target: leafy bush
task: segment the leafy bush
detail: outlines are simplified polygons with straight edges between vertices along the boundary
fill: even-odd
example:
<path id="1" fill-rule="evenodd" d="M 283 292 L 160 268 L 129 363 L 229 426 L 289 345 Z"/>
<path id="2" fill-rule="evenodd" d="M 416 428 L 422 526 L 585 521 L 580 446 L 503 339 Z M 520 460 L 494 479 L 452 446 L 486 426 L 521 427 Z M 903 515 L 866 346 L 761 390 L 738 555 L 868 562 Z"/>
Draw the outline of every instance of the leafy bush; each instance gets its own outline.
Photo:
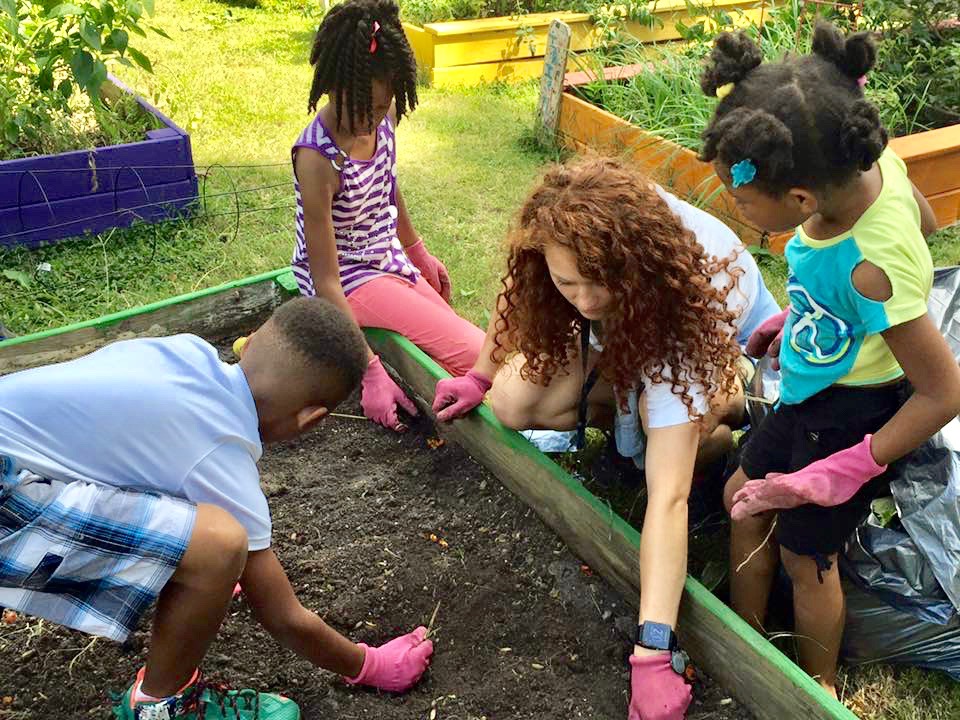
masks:
<path id="1" fill-rule="evenodd" d="M 130 44 L 131 35 L 145 36 L 149 30 L 167 37 L 163 31 L 146 23 L 145 16 L 153 14 L 153 0 L 99 0 L 99 5 L 84 1 L 81 5 L 43 0 L 0 0 L 0 157 L 10 157 L 39 151 L 64 124 L 78 104 L 72 99 L 78 90 L 86 94 L 98 117 L 102 117 L 103 104 L 98 91 L 107 77 L 107 61 L 152 72 L 150 59 Z"/>
<path id="2" fill-rule="evenodd" d="M 960 5 L 954 0 L 864 0 L 864 25 L 879 32 L 881 39 L 876 75 L 889 81 L 889 90 L 898 95 L 905 115 L 918 127 L 931 128 L 960 123 L 960 12 Z"/>

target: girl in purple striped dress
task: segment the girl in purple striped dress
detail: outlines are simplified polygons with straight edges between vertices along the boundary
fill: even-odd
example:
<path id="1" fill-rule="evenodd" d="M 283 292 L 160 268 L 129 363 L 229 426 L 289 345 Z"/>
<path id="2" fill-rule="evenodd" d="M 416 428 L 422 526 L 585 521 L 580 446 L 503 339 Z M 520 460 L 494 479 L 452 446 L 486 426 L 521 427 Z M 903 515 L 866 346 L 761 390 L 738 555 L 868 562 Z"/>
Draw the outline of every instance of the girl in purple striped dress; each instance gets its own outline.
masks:
<path id="1" fill-rule="evenodd" d="M 393 0 L 350 0 L 331 9 L 318 30 L 310 57 L 315 69 L 308 107 L 313 112 L 324 94 L 328 100 L 296 141 L 292 150 L 297 207 L 296 246 L 291 265 L 302 294 L 322 296 L 349 312 L 360 327 L 384 327 L 406 336 L 454 375 L 462 375 L 473 366 L 483 342 L 484 332 L 456 314 L 450 306 L 450 280 L 443 263 L 429 253 L 413 227 L 397 184 L 395 127 L 400 118 L 417 104 L 415 60 L 400 23 L 398 7 Z M 389 428 L 403 430 L 396 407 L 415 415 L 415 407 L 386 373 L 377 356 L 372 351 L 363 381 L 361 403 L 366 416 Z"/>

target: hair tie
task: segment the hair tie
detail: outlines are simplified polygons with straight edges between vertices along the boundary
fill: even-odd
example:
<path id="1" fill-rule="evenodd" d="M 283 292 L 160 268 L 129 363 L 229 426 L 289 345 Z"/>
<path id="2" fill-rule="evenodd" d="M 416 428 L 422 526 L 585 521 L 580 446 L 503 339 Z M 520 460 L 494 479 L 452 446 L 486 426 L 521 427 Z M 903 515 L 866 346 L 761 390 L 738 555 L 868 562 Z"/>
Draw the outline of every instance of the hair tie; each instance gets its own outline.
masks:
<path id="1" fill-rule="evenodd" d="M 373 23 L 369 50 L 370 54 L 374 54 L 377 50 L 378 46 L 376 35 L 380 31 L 381 27 L 379 22 L 375 20 Z"/>
<path id="2" fill-rule="evenodd" d="M 750 184 L 755 178 L 757 172 L 757 168 L 751 159 L 747 158 L 740 161 L 730 167 L 733 188 L 738 188 L 744 185 Z"/>
<path id="3" fill-rule="evenodd" d="M 865 73 L 864 75 L 860 76 L 856 81 L 859 87 L 862 88 L 867 84 L 867 77 Z"/>
<path id="4" fill-rule="evenodd" d="M 716 88 L 715 95 L 718 99 L 722 100 L 732 92 L 736 84 L 732 82 L 729 82 Z"/>

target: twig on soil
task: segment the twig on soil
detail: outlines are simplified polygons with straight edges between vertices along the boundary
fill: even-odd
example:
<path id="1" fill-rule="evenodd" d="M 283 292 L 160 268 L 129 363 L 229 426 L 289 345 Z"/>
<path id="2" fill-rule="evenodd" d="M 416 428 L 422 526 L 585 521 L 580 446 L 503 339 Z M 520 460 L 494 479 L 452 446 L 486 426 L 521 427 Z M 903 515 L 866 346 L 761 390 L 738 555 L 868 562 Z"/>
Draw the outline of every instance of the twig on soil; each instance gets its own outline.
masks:
<path id="1" fill-rule="evenodd" d="M 442 601 L 438 601 L 438 602 L 429 622 L 426 633 L 423 639 L 429 639 L 433 633 L 434 624 Z"/>
<path id="2" fill-rule="evenodd" d="M 777 518 L 775 518 L 766 536 L 759 546 L 751 552 L 743 562 L 736 568 L 735 572 L 738 573 L 760 552 L 770 539 L 773 533 L 777 523 Z"/>
<path id="3" fill-rule="evenodd" d="M 330 412 L 328 416 L 344 419 L 351 419 L 356 420 L 367 421 L 367 418 L 363 416 L 334 412 Z"/>
<path id="4" fill-rule="evenodd" d="M 81 657 L 94 647 L 98 640 L 95 636 L 87 645 L 78 652 L 70 662 L 68 668 L 68 674 L 71 680 L 73 679 L 73 671 L 75 665 Z"/>

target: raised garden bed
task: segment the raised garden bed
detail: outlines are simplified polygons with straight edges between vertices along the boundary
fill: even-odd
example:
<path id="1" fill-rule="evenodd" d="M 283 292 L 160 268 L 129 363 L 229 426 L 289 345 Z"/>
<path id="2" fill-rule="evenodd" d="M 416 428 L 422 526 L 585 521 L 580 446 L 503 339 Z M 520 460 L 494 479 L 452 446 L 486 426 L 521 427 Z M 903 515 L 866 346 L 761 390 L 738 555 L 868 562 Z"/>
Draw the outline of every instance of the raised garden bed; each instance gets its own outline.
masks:
<path id="1" fill-rule="evenodd" d="M 446 438 L 460 444 L 557 533 L 576 556 L 620 592 L 616 613 L 632 614 L 620 609 L 624 603 L 635 607 L 639 586 L 638 560 L 639 533 L 566 472 L 515 433 L 502 427 L 486 407 L 442 430 Z M 758 718 L 827 718 L 850 720 L 856 717 L 840 703 L 826 695 L 815 682 L 692 577 L 687 580 L 681 607 L 680 627 L 682 640 L 697 665 Z M 137 336 L 193 332 L 212 338 L 231 338 L 257 324 L 277 305 L 297 293 L 289 271 L 280 271 L 41 334 L 0 342 L 0 374 L 78 356 L 115 339 Z M 385 481 L 395 504 L 384 505 L 374 513 L 386 532 L 399 532 L 416 550 L 397 547 L 395 551 L 415 557 L 438 551 L 420 537 L 425 525 L 437 525 L 432 508 L 443 514 L 442 526 L 437 527 L 454 550 L 456 542 L 483 544 L 478 536 L 469 540 L 471 524 L 467 508 L 482 502 L 500 502 L 483 496 L 482 478 L 454 456 L 439 463 L 446 471 L 445 477 L 425 479 L 432 503 L 413 503 L 418 509 L 416 527 L 408 527 L 401 509 L 410 499 L 402 494 L 416 491 L 421 481 L 400 485 L 393 467 L 379 474 L 365 499 L 375 507 Z M 323 517 L 310 516 L 311 530 L 300 529 L 306 521 L 293 506 L 312 507 L 317 500 L 295 494 L 288 502 L 285 493 L 319 492 L 297 477 L 316 479 L 316 472 L 325 472 L 321 462 L 305 470 L 299 457 L 309 457 L 313 442 L 322 443 L 322 439 L 302 441 L 280 456 L 275 470 L 267 458 L 267 487 L 279 482 L 284 488 L 273 502 L 278 521 L 277 539 L 282 559 L 304 566 L 294 579 L 318 594 L 328 576 L 322 575 L 324 533 L 312 529 Z M 563 717 L 605 717 L 622 717 L 626 699 L 627 678 L 622 669 L 621 639 L 613 638 L 615 662 L 583 667 L 585 687 L 591 688 L 587 704 L 565 711 L 561 704 L 574 695 L 565 684 L 552 689 L 546 684 L 533 694 L 529 684 L 520 686 L 499 682 L 484 652 L 483 679 L 477 684 L 496 686 L 487 690 L 514 703 L 550 703 L 546 705 L 499 706 L 501 713 L 515 717 L 552 717 L 545 708 L 563 711 Z M 263 642 L 244 625 L 234 626 L 231 644 L 218 646 L 217 662 L 236 662 L 237 678 L 288 688 L 293 695 L 328 704 L 312 706 L 336 714 L 346 698 L 337 689 L 317 688 L 301 679 L 299 665 L 275 663 L 266 668 L 261 660 Z M 420 583 L 427 568 L 416 567 L 414 580 L 405 583 L 398 610 L 392 609 L 376 578 L 365 579 L 360 590 L 381 604 L 362 603 L 356 611 L 349 601 L 353 591 L 346 593 L 334 621 L 347 626 L 352 622 L 378 638 L 395 628 L 426 619 L 436 601 L 430 590 L 430 579 Z M 371 331 L 367 335 L 373 347 L 414 391 L 426 415 L 436 380 L 445 373 L 410 342 L 384 331 Z M 476 617 L 489 615 L 476 603 L 478 595 L 469 592 L 450 600 L 450 605 L 467 602 L 466 606 L 451 607 L 449 622 L 441 614 L 437 624 L 450 624 L 449 637 L 469 646 L 468 656 L 477 655 L 476 649 L 503 641 L 499 638 L 479 640 L 461 635 Z M 427 695 L 414 694 L 420 717 L 427 712 L 429 698 L 459 696 L 464 678 L 473 677 L 471 668 L 461 665 L 455 650 L 450 653 L 449 667 L 454 667 L 456 682 L 442 678 L 445 662 L 439 655 L 436 664 L 436 693 L 426 684 Z M 505 539 L 508 557 L 514 557 L 525 532 L 537 539 L 537 527 L 512 527 L 487 525 L 480 510 L 475 511 L 476 519 Z M 534 633 L 532 642 L 519 645 L 531 658 L 560 648 L 568 655 L 575 650 Z M 383 447 L 374 444 L 372 454 L 380 457 L 394 453 L 413 462 L 406 440 L 381 440 Z M 573 636 L 588 625 L 585 617 L 577 614 L 561 620 L 562 608 L 549 614 L 551 621 L 567 623 Z M 351 467 L 364 467 L 351 456 L 362 445 L 351 435 L 338 447 Z M 331 497 L 342 498 L 346 494 L 363 495 L 359 476 L 348 489 L 337 476 Z M 537 581 L 522 574 L 505 575 L 515 580 L 509 607 L 523 598 L 524 583 Z M 256 649 L 234 661 L 227 653 L 240 641 Z M 532 662 L 563 672 L 558 655 L 549 662 L 531 661 L 530 670 L 541 672 Z M 531 625 L 520 612 L 516 633 L 530 636 Z M 615 667 L 623 672 L 612 685 L 604 676 Z M 726 718 L 720 709 L 706 706 L 706 717 Z M 468 562 L 465 577 L 493 577 L 474 573 Z M 386 626 L 369 627 L 363 623 L 386 621 Z M 462 533 L 451 524 L 450 520 L 464 523 Z M 524 668 L 525 679 L 540 678 Z M 480 479 L 480 488 L 462 487 Z M 462 491 L 463 503 L 450 503 Z M 520 517 L 505 506 L 508 518 Z M 544 543 L 531 542 L 529 553 Z M 585 709 L 596 698 L 593 713 Z M 425 586 L 422 597 L 410 598 Z M 447 558 L 463 563 L 453 552 Z M 350 538 L 357 538 L 353 523 Z M 547 580 L 540 567 L 538 577 Z M 314 678 L 303 670 L 302 678 Z M 121 682 L 119 673 L 111 682 Z M 63 640 L 54 645 L 62 650 Z M 467 714 L 476 706 L 466 706 Z"/>
<path id="2" fill-rule="evenodd" d="M 0 162 L 0 246 L 33 246 L 69 237 L 132 225 L 133 221 L 155 222 L 183 212 L 197 197 L 198 186 L 189 135 L 140 96 L 136 98 L 140 106 L 154 117 L 162 127 L 147 131 L 144 139 L 138 142 Z M 133 92 L 111 76 L 102 91 L 107 95 Z"/>
<path id="3" fill-rule="evenodd" d="M 405 696 L 391 697 L 349 687 L 333 674 L 318 672 L 280 647 L 259 627 L 241 598 L 235 602 L 205 665 L 207 671 L 236 685 L 268 688 L 296 699 L 305 718 L 374 717 L 383 720 L 426 719 L 435 707 L 437 718 L 583 718 L 591 720 L 621 720 L 626 717 L 628 688 L 624 657 L 633 645 L 619 628 L 635 624 L 634 611 L 600 578 L 585 567 L 533 513 L 454 443 L 431 449 L 432 424 L 424 419 L 400 438 L 361 421 L 335 418 L 300 440 L 267 449 L 260 464 L 263 487 L 270 501 L 274 525 L 274 547 L 303 603 L 323 613 L 327 622 L 355 640 L 376 644 L 428 621 L 439 604 L 434 626 L 436 655 L 424 680 Z M 0 627 L 0 667 L 8 679 L 3 692 L 15 699 L 7 708 L 29 717 L 88 718 L 93 708 L 107 715 L 105 688 L 122 689 L 143 662 L 148 633 L 145 623 L 125 647 L 98 641 L 91 652 L 80 653 L 92 640 L 80 634 L 24 618 Z M 752 716 L 715 683 L 699 683 L 691 715 L 721 720 L 747 720 Z M 355 414 L 360 408 L 353 402 L 340 410 Z M 229 337 L 222 344 L 226 360 L 231 355 Z"/>
<path id="4" fill-rule="evenodd" d="M 757 244 L 763 235 L 740 214 L 710 165 L 699 160 L 696 153 L 672 141 L 649 132 L 585 100 L 576 93 L 576 88 L 593 80 L 591 73 L 567 74 L 566 89 L 561 100 L 557 138 L 567 147 L 576 151 L 591 150 L 628 155 L 647 172 L 681 196 L 689 198 L 729 224 L 746 243 Z M 948 127 L 891 139 L 890 146 L 907 164 L 910 177 L 931 204 L 937 216 L 939 228 L 960 222 L 960 124 Z M 626 79 L 630 74 L 642 71 L 642 65 L 629 68 L 607 68 L 604 73 L 606 78 L 615 80 Z M 790 233 L 770 236 L 770 246 L 780 252 Z"/>
<path id="5" fill-rule="evenodd" d="M 435 86 L 468 85 L 484 82 L 521 80 L 540 76 L 548 29 L 553 18 L 567 22 L 572 31 L 570 50 L 575 52 L 593 49 L 601 41 L 602 33 L 594 24 L 589 13 L 557 12 L 430 23 L 422 25 L 404 22 L 404 28 L 422 71 Z M 691 26 L 703 18 L 696 10 L 691 13 L 685 0 L 666 0 L 662 2 L 650 2 L 651 11 L 657 21 L 653 26 L 633 21 L 625 22 L 625 32 L 643 43 L 678 40 L 681 36 L 676 26 L 679 21 Z M 759 17 L 761 13 L 755 0 L 712 0 L 707 6 L 732 13 L 739 12 L 750 18 Z"/>

